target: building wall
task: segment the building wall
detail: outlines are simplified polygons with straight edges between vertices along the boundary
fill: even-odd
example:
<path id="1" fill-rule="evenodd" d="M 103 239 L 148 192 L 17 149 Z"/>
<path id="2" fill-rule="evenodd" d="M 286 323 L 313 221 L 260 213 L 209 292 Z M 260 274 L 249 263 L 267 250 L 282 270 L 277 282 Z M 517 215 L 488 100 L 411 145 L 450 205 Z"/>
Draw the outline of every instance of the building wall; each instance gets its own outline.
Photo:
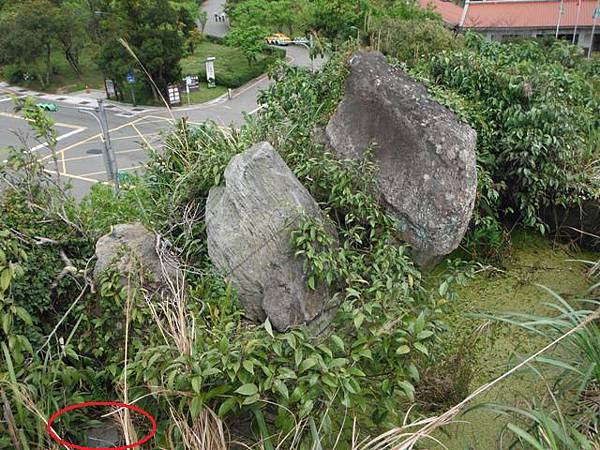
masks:
<path id="1" fill-rule="evenodd" d="M 492 30 L 484 32 L 485 35 L 488 39 L 500 41 L 515 38 L 554 36 L 557 31 L 548 29 L 544 30 L 528 29 L 508 29 L 504 30 Z M 589 48 L 591 37 L 591 29 L 577 29 L 576 43 L 585 49 Z M 574 28 L 560 28 L 559 33 L 559 38 L 571 41 L 573 36 Z M 593 51 L 600 51 L 600 23 L 596 28 Z"/>

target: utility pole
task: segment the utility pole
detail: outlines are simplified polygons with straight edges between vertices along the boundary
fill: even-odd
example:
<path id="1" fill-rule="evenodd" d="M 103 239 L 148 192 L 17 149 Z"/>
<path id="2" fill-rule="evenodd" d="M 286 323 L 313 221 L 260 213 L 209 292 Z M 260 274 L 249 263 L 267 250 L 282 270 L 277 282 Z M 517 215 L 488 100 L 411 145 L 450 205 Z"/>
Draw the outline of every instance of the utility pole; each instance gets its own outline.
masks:
<path id="1" fill-rule="evenodd" d="M 102 154 L 108 179 L 113 182 L 114 188 L 117 193 L 119 192 L 119 183 L 117 162 L 110 138 L 106 111 L 103 99 L 98 99 L 98 108 L 79 108 L 80 112 L 85 113 L 93 117 L 98 123 L 101 129 L 103 145 L 103 150 Z"/>
<path id="2" fill-rule="evenodd" d="M 564 0 L 561 0 L 560 2 L 558 19 L 557 24 L 555 36 L 556 39 L 558 39 L 560 27 L 561 19 L 564 12 L 564 3 L 563 5 Z"/>
<path id="3" fill-rule="evenodd" d="M 595 32 L 596 28 L 597 20 L 600 16 L 600 0 L 597 0 L 597 5 L 593 13 L 593 24 L 591 34 L 590 43 L 587 56 L 589 60 L 590 59 L 592 55 L 594 40 Z"/>
<path id="4" fill-rule="evenodd" d="M 572 40 L 572 44 L 576 44 L 578 26 L 579 22 L 581 7 L 582 0 L 577 0 L 577 9 L 576 18 L 573 36 Z"/>

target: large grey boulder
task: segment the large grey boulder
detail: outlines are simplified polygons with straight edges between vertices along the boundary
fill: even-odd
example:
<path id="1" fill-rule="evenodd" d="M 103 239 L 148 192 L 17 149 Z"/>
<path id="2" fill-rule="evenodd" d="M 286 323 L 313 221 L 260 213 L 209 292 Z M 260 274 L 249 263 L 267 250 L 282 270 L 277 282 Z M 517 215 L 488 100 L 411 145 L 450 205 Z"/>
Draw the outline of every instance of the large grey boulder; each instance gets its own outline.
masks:
<path id="1" fill-rule="evenodd" d="M 277 330 L 283 331 L 295 325 L 308 324 L 318 318 L 327 307 L 328 289 L 324 286 L 319 286 L 314 291 L 307 288 L 307 276 L 303 268 L 303 260 L 295 256 L 291 243 L 291 233 L 298 225 L 304 215 L 320 220 L 325 226 L 329 226 L 326 218 L 313 198 L 295 176 L 274 148 L 268 143 L 259 143 L 231 160 L 225 171 L 225 186 L 211 188 L 206 207 L 206 218 L 209 256 L 215 265 L 236 288 L 247 318 L 263 322 L 267 317 Z"/>
<path id="2" fill-rule="evenodd" d="M 179 269 L 177 261 L 165 250 L 164 242 L 155 233 L 148 230 L 140 223 L 120 224 L 113 226 L 111 232 L 101 237 L 96 244 L 96 253 L 97 260 L 94 270 L 94 278 L 97 282 L 102 274 L 110 265 L 115 264 L 116 270 L 123 275 L 124 280 L 131 271 L 137 273 L 140 264 L 143 268 L 144 272 L 150 275 L 150 279 L 146 279 L 146 287 L 164 288 L 170 286 L 177 286 L 183 282 L 183 272 Z"/>
<path id="3" fill-rule="evenodd" d="M 473 210 L 477 184 L 475 147 L 476 143 L 476 132 L 458 120 L 453 113 L 430 97 L 424 86 L 414 81 L 403 72 L 390 66 L 383 55 L 377 52 L 357 52 L 349 61 L 350 71 L 342 100 L 326 128 L 326 141 L 340 158 L 360 159 L 368 149 L 372 149 L 374 161 L 378 162 L 377 195 L 388 212 L 399 220 L 403 239 L 412 245 L 416 261 L 423 265 L 430 265 L 457 248 L 465 233 Z"/>

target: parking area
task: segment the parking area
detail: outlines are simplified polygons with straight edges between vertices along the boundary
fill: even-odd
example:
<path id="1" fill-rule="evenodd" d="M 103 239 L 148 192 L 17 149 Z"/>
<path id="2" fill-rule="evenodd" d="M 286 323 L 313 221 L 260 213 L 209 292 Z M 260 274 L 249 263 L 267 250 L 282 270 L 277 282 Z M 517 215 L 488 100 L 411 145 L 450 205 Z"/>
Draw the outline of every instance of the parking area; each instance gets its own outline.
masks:
<path id="1" fill-rule="evenodd" d="M 140 170 L 148 157 L 148 150 L 160 151 L 163 146 L 163 135 L 172 128 L 172 121 L 168 118 L 157 116 L 144 116 L 110 129 L 111 142 L 116 156 L 119 173 L 134 173 Z M 104 167 L 103 152 L 104 144 L 99 133 L 63 147 L 57 152 L 60 174 L 72 180 L 85 183 L 94 183 L 107 181 L 107 177 Z M 50 154 L 42 158 L 48 170 L 54 171 L 55 165 Z"/>
<path id="2" fill-rule="evenodd" d="M 28 148 L 33 152 L 38 152 L 42 158 L 49 152 L 46 143 L 37 138 L 34 133 L 27 124 L 27 121 L 20 114 L 12 112 L 0 111 L 0 118 L 2 122 L 2 128 L 0 131 L 0 135 L 2 142 L 0 149 L 0 161 L 5 159 L 8 153 L 8 148 L 12 147 L 19 148 Z M 54 127 L 58 135 L 58 142 L 65 140 L 85 131 L 87 128 L 72 124 L 57 122 Z"/>

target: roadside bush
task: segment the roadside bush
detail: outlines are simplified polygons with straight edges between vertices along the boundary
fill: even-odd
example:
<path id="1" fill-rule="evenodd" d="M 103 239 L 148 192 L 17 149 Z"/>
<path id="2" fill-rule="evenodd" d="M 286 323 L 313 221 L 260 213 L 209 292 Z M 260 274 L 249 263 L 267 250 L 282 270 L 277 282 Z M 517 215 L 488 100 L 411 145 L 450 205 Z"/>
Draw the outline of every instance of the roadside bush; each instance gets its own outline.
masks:
<path id="1" fill-rule="evenodd" d="M 7 64 L 3 69 L 3 76 L 7 81 L 8 83 L 13 84 L 17 84 L 25 80 L 25 76 L 26 72 L 20 65 L 14 64 Z"/>
<path id="2" fill-rule="evenodd" d="M 374 28 L 371 34 L 372 45 L 387 55 L 396 58 L 410 66 L 414 65 L 419 61 L 428 59 L 444 50 L 455 50 L 461 47 L 462 39 L 449 30 L 439 20 L 423 19 L 399 20 L 390 18 L 384 20 Z"/>

